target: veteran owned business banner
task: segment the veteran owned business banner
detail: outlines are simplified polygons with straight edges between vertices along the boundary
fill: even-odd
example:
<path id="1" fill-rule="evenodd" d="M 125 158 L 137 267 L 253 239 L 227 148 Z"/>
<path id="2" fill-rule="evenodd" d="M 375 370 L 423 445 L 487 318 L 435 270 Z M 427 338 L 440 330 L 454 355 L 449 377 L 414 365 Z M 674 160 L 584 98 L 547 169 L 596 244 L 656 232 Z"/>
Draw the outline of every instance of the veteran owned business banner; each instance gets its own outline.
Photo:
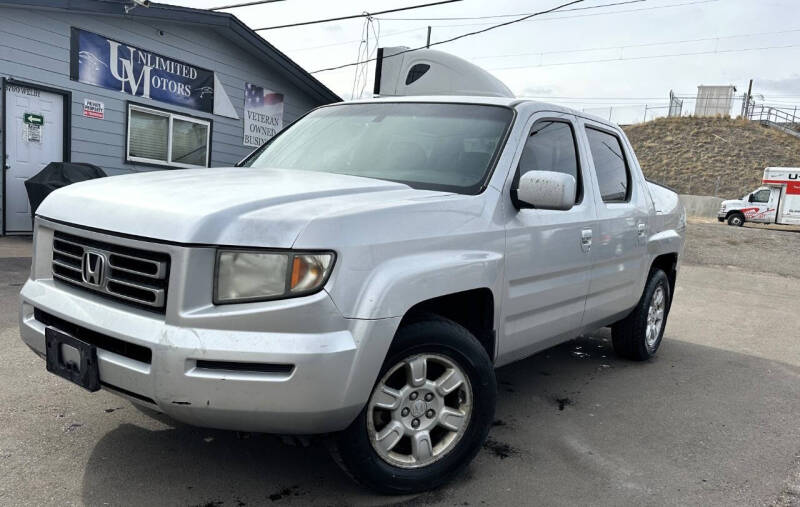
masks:
<path id="1" fill-rule="evenodd" d="M 244 146 L 259 147 L 281 130 L 283 125 L 284 95 L 247 82 L 245 86 L 244 123 L 244 135 L 243 142 Z"/>
<path id="2" fill-rule="evenodd" d="M 73 80 L 171 104 L 211 113 L 214 107 L 214 73 L 172 58 L 151 52 L 89 32 L 73 28 L 71 46 L 71 76 Z"/>

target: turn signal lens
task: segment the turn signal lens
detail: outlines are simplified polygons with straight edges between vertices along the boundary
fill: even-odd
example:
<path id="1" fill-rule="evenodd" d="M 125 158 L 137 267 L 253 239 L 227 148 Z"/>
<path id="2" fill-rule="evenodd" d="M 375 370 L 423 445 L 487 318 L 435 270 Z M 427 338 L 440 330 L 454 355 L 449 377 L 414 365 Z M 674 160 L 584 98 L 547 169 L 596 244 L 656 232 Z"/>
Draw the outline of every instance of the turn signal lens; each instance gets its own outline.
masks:
<path id="1" fill-rule="evenodd" d="M 319 287 L 326 279 L 333 259 L 331 254 L 296 254 L 293 259 L 292 266 L 292 271 L 290 279 L 290 292 L 295 293 L 312 291 Z"/>

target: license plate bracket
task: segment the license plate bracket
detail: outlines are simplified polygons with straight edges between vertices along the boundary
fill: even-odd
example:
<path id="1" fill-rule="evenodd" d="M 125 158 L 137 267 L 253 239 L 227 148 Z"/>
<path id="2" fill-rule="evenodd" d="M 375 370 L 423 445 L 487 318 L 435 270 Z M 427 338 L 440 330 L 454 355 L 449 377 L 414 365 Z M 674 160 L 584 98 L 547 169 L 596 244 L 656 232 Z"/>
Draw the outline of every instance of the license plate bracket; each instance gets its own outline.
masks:
<path id="1" fill-rule="evenodd" d="M 96 347 L 53 327 L 46 327 L 45 332 L 46 354 L 46 370 L 78 385 L 91 392 L 99 391 L 100 387 L 99 372 Z"/>

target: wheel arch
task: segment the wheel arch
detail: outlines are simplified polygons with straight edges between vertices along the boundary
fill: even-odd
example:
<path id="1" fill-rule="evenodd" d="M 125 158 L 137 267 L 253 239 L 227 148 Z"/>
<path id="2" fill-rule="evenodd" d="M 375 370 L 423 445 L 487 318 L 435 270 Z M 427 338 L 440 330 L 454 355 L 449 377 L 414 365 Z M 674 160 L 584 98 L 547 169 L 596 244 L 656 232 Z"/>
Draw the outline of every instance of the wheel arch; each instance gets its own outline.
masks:
<path id="1" fill-rule="evenodd" d="M 486 351 L 492 363 L 496 357 L 495 302 L 493 291 L 487 287 L 473 289 L 439 296 L 422 301 L 409 308 L 401 320 L 400 327 L 408 323 L 423 319 L 428 315 L 432 314 L 452 320 L 465 328 L 474 335 Z"/>
<path id="2" fill-rule="evenodd" d="M 664 253 L 654 258 L 650 268 L 649 273 L 652 273 L 654 269 L 660 269 L 665 272 L 669 280 L 670 286 L 670 294 L 674 296 L 674 292 L 677 275 L 678 254 L 676 251 L 671 253 Z"/>

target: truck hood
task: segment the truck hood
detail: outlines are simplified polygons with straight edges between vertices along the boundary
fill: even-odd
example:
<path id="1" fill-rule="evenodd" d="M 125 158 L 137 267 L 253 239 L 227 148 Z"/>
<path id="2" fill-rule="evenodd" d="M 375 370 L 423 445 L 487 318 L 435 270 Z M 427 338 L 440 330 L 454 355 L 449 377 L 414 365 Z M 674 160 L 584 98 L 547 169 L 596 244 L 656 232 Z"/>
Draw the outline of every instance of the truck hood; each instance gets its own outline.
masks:
<path id="1" fill-rule="evenodd" d="M 445 193 L 413 189 L 403 184 L 373 179 L 319 172 L 278 169 L 223 168 L 149 172 L 91 180 L 59 189 L 46 198 L 37 211 L 38 216 L 56 221 L 113 232 L 179 243 L 289 248 L 311 220 L 325 213 L 339 212 L 358 203 L 361 212 L 371 202 L 378 206 L 393 202 L 424 199 Z"/>
<path id="2" fill-rule="evenodd" d="M 746 206 L 750 204 L 746 201 L 739 199 L 731 199 L 729 200 L 723 200 L 721 204 L 727 208 L 736 207 Z"/>

